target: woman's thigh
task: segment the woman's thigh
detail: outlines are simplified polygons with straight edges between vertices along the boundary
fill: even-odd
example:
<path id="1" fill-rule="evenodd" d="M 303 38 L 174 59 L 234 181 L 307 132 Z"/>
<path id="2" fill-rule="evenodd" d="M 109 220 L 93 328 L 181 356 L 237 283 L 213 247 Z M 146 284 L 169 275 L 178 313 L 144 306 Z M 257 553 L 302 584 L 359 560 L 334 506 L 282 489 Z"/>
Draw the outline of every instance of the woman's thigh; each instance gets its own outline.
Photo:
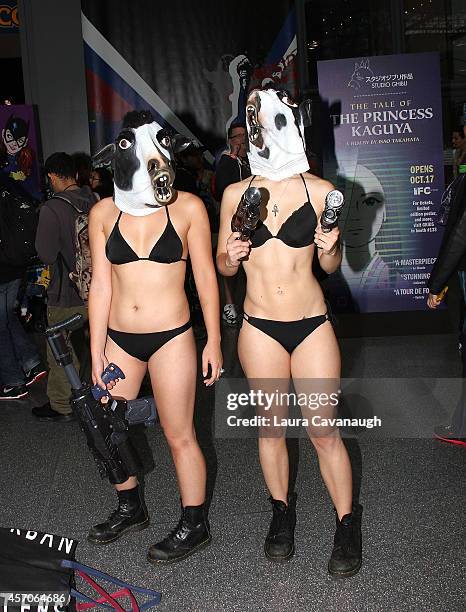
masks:
<path id="1" fill-rule="evenodd" d="M 341 364 L 339 347 L 331 324 L 327 321 L 321 325 L 313 332 L 296 348 L 291 357 L 291 371 L 296 392 L 302 397 L 307 396 L 307 402 L 301 404 L 303 416 L 310 422 L 307 432 L 310 437 L 322 437 L 330 434 L 334 435 L 338 431 L 333 425 L 326 425 L 326 419 L 336 418 L 339 398 Z"/>
<path id="2" fill-rule="evenodd" d="M 191 328 L 170 340 L 157 351 L 151 358 L 148 364 L 154 396 L 160 421 L 165 434 L 168 438 L 173 437 L 190 437 L 194 436 L 193 421 L 197 366 L 196 349 L 192 330 Z"/>
<path id="3" fill-rule="evenodd" d="M 292 354 L 291 359 L 291 373 L 293 378 L 328 378 L 339 379 L 341 368 L 340 351 L 331 322 L 327 321 L 322 324 L 301 342 Z"/>
<path id="4" fill-rule="evenodd" d="M 128 400 L 137 398 L 141 385 L 143 379 L 147 369 L 147 364 L 135 358 L 127 353 L 120 347 L 108 336 L 105 351 L 105 355 L 110 363 L 114 363 L 122 370 L 125 375 L 125 379 L 120 379 L 113 389 L 111 394 L 117 397 L 121 397 Z"/>
<path id="5" fill-rule="evenodd" d="M 270 378 L 284 378 L 289 379 L 290 375 L 290 357 L 287 351 L 275 340 L 260 330 L 253 326 L 244 319 L 238 340 L 238 354 L 243 370 L 248 378 L 259 378 L 263 379 Z"/>
<path id="6" fill-rule="evenodd" d="M 270 424 L 259 429 L 259 436 L 272 438 L 281 437 L 287 432 L 285 427 L 274 427 L 275 417 L 279 420 L 288 416 L 288 405 L 286 397 L 281 394 L 288 394 L 290 383 L 290 357 L 287 351 L 275 340 L 260 330 L 254 327 L 244 320 L 238 341 L 238 353 L 243 370 L 248 380 L 250 390 L 256 392 L 260 391 L 264 394 L 268 394 L 268 400 L 262 395 L 264 403 L 256 407 L 256 413 L 269 419 Z"/>

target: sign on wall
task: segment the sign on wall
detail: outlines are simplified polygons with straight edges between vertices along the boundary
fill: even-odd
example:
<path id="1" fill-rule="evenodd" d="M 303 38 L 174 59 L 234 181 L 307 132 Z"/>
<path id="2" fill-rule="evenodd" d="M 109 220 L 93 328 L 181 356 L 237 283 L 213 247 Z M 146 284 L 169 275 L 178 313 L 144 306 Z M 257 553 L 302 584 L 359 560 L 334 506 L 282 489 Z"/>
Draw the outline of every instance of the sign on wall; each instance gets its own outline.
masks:
<path id="1" fill-rule="evenodd" d="M 13 189 L 17 192 L 24 192 L 35 199 L 42 199 L 39 164 L 38 145 L 39 147 L 34 109 L 32 105 L 0 105 L 0 186 Z"/>
<path id="2" fill-rule="evenodd" d="M 426 284 L 439 248 L 442 228 L 437 223 L 441 197 L 444 187 L 442 117 L 439 58 L 437 53 L 422 53 L 322 61 L 318 63 L 319 91 L 328 112 L 322 119 L 328 127 L 325 143 L 324 175 L 345 193 L 346 203 L 340 224 L 343 248 L 342 269 L 325 281 L 324 285 L 334 308 L 341 312 L 374 312 L 424 309 L 428 290 Z"/>

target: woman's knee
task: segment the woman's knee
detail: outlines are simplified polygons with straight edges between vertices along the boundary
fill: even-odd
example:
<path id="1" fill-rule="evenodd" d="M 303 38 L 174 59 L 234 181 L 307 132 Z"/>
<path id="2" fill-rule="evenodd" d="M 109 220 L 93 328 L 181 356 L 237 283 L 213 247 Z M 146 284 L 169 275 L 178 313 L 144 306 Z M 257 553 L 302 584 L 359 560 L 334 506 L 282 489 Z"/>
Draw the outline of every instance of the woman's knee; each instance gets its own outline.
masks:
<path id="1" fill-rule="evenodd" d="M 343 443 L 339 433 L 334 432 L 327 435 L 320 434 L 319 436 L 310 435 L 311 441 L 315 448 L 318 453 L 321 452 L 327 454 L 333 454 L 340 451 L 343 445 Z"/>
<path id="2" fill-rule="evenodd" d="M 194 431 L 176 432 L 171 432 L 164 429 L 164 432 L 166 439 L 171 451 L 177 454 L 186 452 L 193 448 L 198 446 L 196 437 Z"/>
<path id="3" fill-rule="evenodd" d="M 286 447 L 286 439 L 282 432 L 280 435 L 263 437 L 259 437 L 259 449 L 262 451 L 271 453 L 283 451 L 287 452 Z"/>

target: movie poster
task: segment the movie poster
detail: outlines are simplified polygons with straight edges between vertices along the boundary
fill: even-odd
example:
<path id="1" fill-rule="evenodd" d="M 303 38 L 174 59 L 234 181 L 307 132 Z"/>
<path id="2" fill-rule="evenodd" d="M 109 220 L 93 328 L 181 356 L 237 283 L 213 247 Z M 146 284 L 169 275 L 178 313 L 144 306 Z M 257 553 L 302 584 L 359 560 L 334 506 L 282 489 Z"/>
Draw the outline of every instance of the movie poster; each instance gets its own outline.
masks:
<path id="1" fill-rule="evenodd" d="M 324 175 L 345 194 L 346 204 L 340 220 L 343 249 L 342 270 L 330 276 L 323 284 L 334 309 L 339 312 L 377 312 L 424 309 L 428 292 L 427 281 L 438 251 L 443 228 L 437 220 L 444 188 L 442 118 L 439 58 L 437 53 L 420 53 L 323 61 L 318 63 L 319 92 L 327 113 L 321 120 L 329 129 L 325 140 Z"/>
<path id="2" fill-rule="evenodd" d="M 38 200 L 41 200 L 41 187 L 38 151 L 38 140 L 33 106 L 27 105 L 0 105 L 0 177 L 1 187 L 12 190 L 19 194 L 24 194 Z"/>

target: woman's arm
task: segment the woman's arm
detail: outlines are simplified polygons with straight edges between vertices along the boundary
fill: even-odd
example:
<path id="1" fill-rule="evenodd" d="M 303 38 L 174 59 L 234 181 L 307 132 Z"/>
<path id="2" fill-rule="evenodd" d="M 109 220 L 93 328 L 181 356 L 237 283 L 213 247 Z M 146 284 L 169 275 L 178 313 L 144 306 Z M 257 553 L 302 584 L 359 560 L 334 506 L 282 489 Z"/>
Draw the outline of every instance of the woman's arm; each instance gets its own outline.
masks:
<path id="1" fill-rule="evenodd" d="M 325 201 L 327 194 L 336 188 L 328 181 L 324 180 L 319 180 L 315 188 L 315 194 L 314 203 L 318 220 L 314 241 L 318 248 L 318 257 L 320 266 L 325 273 L 330 274 L 336 271 L 341 263 L 342 255 L 340 243 L 340 234 L 338 226 L 328 232 L 324 232 L 320 224 L 320 220 L 325 206 Z"/>
<path id="2" fill-rule="evenodd" d="M 225 190 L 222 200 L 220 212 L 220 224 L 216 260 L 218 271 L 224 276 L 235 276 L 241 264 L 241 259 L 249 254 L 250 248 L 250 242 L 238 240 L 240 235 L 239 232 L 231 233 L 231 220 L 238 204 L 242 193 L 238 188 L 238 184 L 233 184 Z"/>
<path id="3" fill-rule="evenodd" d="M 188 246 L 194 278 L 205 322 L 208 338 L 206 346 L 203 352 L 202 361 L 203 377 L 207 376 L 209 362 L 212 370 L 211 377 L 204 382 L 209 386 L 219 379 L 222 364 L 222 357 L 220 347 L 220 317 L 219 294 L 216 274 L 213 262 L 211 237 L 208 216 L 203 202 L 197 196 L 190 196 L 190 203 L 191 219 L 187 237 Z"/>
<path id="4" fill-rule="evenodd" d="M 89 215 L 89 238 L 92 262 L 92 276 L 88 300 L 92 370 L 92 376 L 93 382 L 99 384 L 102 388 L 106 387 L 101 378 L 101 374 L 107 364 L 107 361 L 104 354 L 107 335 L 107 328 L 112 294 L 111 271 L 111 264 L 105 256 L 105 237 L 102 220 L 102 202 L 94 205 Z"/>

